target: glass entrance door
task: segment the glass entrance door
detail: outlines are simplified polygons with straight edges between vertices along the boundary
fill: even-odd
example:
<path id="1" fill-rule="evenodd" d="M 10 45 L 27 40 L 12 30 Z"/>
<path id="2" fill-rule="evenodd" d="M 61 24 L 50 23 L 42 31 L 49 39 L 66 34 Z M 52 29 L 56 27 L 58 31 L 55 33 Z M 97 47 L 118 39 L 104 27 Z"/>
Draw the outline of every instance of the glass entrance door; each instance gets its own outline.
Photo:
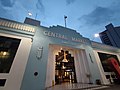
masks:
<path id="1" fill-rule="evenodd" d="M 74 57 L 72 57 L 70 53 L 69 52 L 69 51 L 60 50 L 62 51 L 58 52 L 58 55 L 56 55 L 56 59 L 55 63 L 56 61 L 55 65 L 56 63 L 55 68 L 55 83 L 58 84 L 66 82 L 75 83 L 77 82 L 76 77 L 75 69 L 74 62 Z"/>

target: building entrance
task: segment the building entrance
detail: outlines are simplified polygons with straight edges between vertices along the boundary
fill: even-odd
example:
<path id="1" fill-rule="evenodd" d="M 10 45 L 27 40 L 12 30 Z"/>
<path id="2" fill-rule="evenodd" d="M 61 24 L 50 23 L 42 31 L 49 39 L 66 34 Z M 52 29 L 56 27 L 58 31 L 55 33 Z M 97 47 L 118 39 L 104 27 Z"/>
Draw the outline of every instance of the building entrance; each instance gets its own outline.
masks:
<path id="1" fill-rule="evenodd" d="M 76 83 L 77 82 L 76 77 L 75 68 L 74 61 L 74 57 L 72 57 L 70 53 L 69 52 L 69 51 L 60 50 L 62 51 L 58 52 L 58 55 L 55 56 L 55 84 L 58 84 L 66 82 L 72 83 Z"/>

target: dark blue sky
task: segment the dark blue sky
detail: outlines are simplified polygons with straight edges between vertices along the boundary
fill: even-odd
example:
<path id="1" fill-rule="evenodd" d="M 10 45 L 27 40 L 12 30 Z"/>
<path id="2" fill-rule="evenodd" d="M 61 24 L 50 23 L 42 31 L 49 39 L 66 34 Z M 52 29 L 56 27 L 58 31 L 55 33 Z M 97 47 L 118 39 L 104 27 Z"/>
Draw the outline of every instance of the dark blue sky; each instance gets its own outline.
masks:
<path id="1" fill-rule="evenodd" d="M 70 28 L 77 30 L 77 32 L 78 32 L 85 37 L 92 39 L 93 39 L 93 35 L 96 33 L 98 33 L 105 30 L 105 25 L 110 24 L 108 23 L 113 23 L 113 25 L 118 26 L 120 26 L 120 0 L 0 0 L 0 17 L 9 19 L 14 20 L 20 22 L 24 22 L 25 17 L 31 17 L 27 15 L 29 14 L 27 13 L 29 12 L 33 13 L 32 14 L 31 18 L 35 18 L 36 14 L 38 14 L 37 15 L 36 19 L 41 21 L 41 25 L 48 27 L 54 25 L 59 25 L 64 26 L 64 15 L 68 16 L 67 21 L 67 27 Z M 95 41 L 100 41 L 99 37 L 95 39 Z"/>

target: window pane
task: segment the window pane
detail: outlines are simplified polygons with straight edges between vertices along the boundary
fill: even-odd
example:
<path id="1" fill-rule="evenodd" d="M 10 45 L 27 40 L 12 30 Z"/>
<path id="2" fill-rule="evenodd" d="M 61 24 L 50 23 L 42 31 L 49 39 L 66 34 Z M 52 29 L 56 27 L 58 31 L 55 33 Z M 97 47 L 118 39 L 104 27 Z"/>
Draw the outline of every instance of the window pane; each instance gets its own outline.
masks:
<path id="1" fill-rule="evenodd" d="M 10 69 L 14 59 L 16 53 L 21 40 L 19 39 L 12 38 L 0 36 L 0 73 L 9 73 Z"/>
<path id="2" fill-rule="evenodd" d="M 115 59 L 118 63 L 120 65 L 119 61 L 116 55 L 111 54 L 103 53 L 98 52 L 99 57 L 102 64 L 103 68 L 105 72 L 112 72 L 113 71 L 111 67 L 108 62 L 108 58 L 112 58 L 111 57 Z"/>
<path id="3" fill-rule="evenodd" d="M 0 79 L 0 86 L 4 86 L 6 81 L 6 79 Z"/>

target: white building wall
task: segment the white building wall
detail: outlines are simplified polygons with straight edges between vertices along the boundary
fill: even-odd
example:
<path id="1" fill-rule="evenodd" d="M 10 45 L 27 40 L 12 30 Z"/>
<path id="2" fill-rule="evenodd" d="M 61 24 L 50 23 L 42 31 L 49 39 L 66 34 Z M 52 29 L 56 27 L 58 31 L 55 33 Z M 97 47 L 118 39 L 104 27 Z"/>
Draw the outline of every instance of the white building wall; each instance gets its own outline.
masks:
<path id="1" fill-rule="evenodd" d="M 52 86 L 52 82 L 55 82 L 55 76 L 54 78 L 55 72 L 55 58 L 54 54 L 55 50 L 54 52 L 54 48 L 51 44 L 49 47 L 49 50 L 48 61 L 47 68 L 46 79 L 46 83 L 45 87 L 47 87 Z"/>
<path id="2" fill-rule="evenodd" d="M 17 51 L 16 55 L 14 59 L 9 73 L 0 73 L 0 79 L 6 79 L 6 82 L 4 87 L 0 87 L 0 90 L 20 90 L 21 84 L 25 70 L 25 69 L 27 62 L 31 46 L 32 42 L 31 44 L 31 39 L 29 38 L 21 37 L 10 35 L 4 34 L 0 34 L 0 36 L 3 36 L 8 37 L 21 39 L 21 41 Z"/>
<path id="3" fill-rule="evenodd" d="M 98 65 L 99 70 L 101 77 L 102 84 L 110 84 L 110 82 L 108 79 L 107 80 L 105 75 L 109 75 L 111 73 L 108 72 L 104 72 L 102 65 L 102 64 L 98 55 L 98 52 L 109 54 L 112 54 L 117 56 L 119 61 L 120 61 L 120 55 L 119 57 L 118 53 L 107 52 L 105 51 L 98 50 L 94 50 L 94 54 L 95 54 L 96 61 Z"/>
<path id="4" fill-rule="evenodd" d="M 74 54 L 75 58 L 74 56 L 75 60 L 75 67 L 76 71 L 77 81 L 79 83 L 91 83 L 89 81 L 89 77 L 86 76 L 89 74 L 90 74 L 89 67 L 86 56 L 85 50 L 81 50 L 83 49 L 79 50 L 76 50 Z"/>

